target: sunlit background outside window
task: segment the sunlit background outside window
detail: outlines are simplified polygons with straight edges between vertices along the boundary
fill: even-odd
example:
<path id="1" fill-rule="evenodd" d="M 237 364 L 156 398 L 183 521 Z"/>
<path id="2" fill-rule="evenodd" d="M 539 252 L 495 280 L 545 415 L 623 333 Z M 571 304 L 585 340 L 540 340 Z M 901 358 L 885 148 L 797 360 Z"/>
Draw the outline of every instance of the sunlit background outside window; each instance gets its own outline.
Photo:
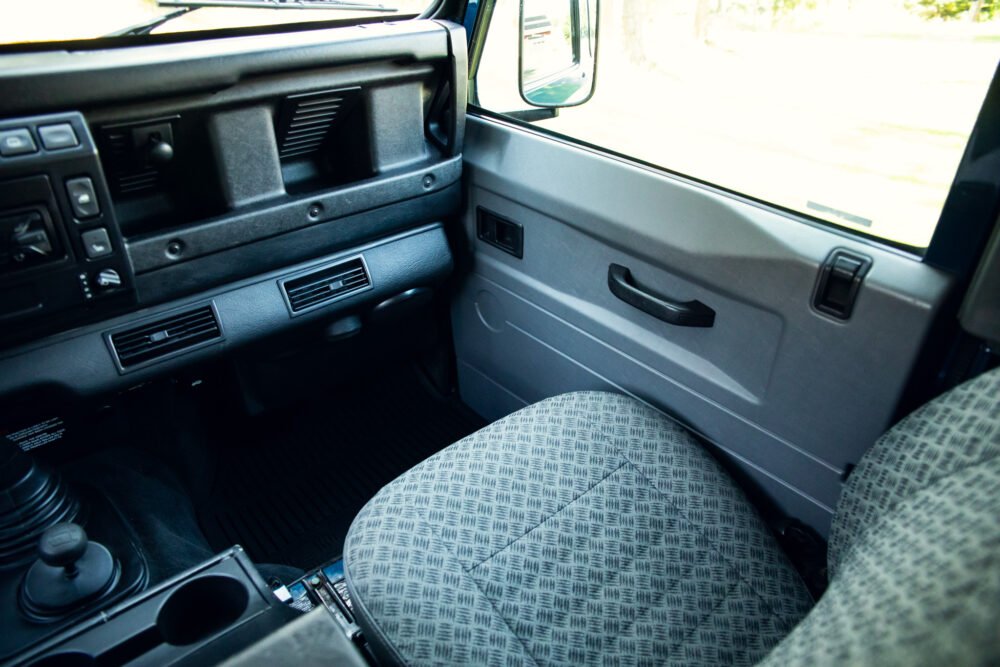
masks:
<path id="1" fill-rule="evenodd" d="M 913 247 L 927 247 L 1000 56 L 1000 1 L 870 0 L 602 0 L 596 95 L 584 106 L 561 110 L 558 117 L 536 125 L 774 204 Z M 479 75 L 480 103 L 486 108 L 500 112 L 526 108 L 517 90 L 518 0 L 498 0 Z"/>

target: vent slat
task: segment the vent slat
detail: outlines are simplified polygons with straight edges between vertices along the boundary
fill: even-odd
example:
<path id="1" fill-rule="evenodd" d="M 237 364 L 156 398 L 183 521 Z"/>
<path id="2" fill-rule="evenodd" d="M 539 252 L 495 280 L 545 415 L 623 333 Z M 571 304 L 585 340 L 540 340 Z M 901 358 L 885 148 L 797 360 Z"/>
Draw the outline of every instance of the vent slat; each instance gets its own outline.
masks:
<path id="1" fill-rule="evenodd" d="M 193 310 L 151 322 L 132 329 L 112 334 L 110 339 L 123 369 L 157 359 L 168 354 L 181 351 L 195 345 L 221 338 L 221 329 L 212 306 L 204 306 Z"/>
<path id="2" fill-rule="evenodd" d="M 320 127 L 315 127 L 292 130 L 286 135 L 286 142 L 294 139 L 298 139 L 313 136 L 321 136 L 326 134 L 329 130 L 329 124 L 327 123 Z"/>
<path id="3" fill-rule="evenodd" d="M 363 263 L 359 257 L 315 272 L 309 275 L 285 281 L 282 285 L 293 312 L 297 312 L 316 305 L 327 302 L 370 286 L 371 282 Z"/>
<path id="4" fill-rule="evenodd" d="M 133 337 L 140 337 L 161 329 L 165 323 L 175 326 L 184 325 L 191 322 L 202 321 L 215 321 L 211 312 L 197 311 L 175 317 L 168 320 L 162 320 L 153 322 L 123 334 L 115 334 L 124 338 Z"/>
<path id="5" fill-rule="evenodd" d="M 319 147 L 318 145 L 296 150 L 283 151 L 279 154 L 281 158 L 285 158 L 296 157 L 310 154 L 317 151 Z"/>
<path id="6" fill-rule="evenodd" d="M 296 294 L 303 290 L 315 289 L 325 284 L 340 281 L 344 281 L 359 278 L 364 278 L 365 272 L 361 268 L 350 270 L 340 274 L 336 274 L 315 282 L 289 290 L 289 293 Z"/>
<path id="7" fill-rule="evenodd" d="M 366 278 L 363 277 L 350 280 L 325 281 L 320 285 L 307 289 L 301 289 L 294 292 L 289 292 L 289 297 L 293 299 L 305 299 L 317 294 L 321 294 L 340 289 L 347 289 L 365 284 Z"/>
<path id="8" fill-rule="evenodd" d="M 303 109 L 309 109 L 320 105 L 335 104 L 339 105 L 343 103 L 343 98 L 339 96 L 333 96 L 329 97 L 303 100 L 298 103 L 298 108 Z"/>
<path id="9" fill-rule="evenodd" d="M 217 325 L 213 321 L 200 324 L 202 325 L 187 328 L 183 330 L 167 329 L 156 332 L 152 332 L 149 336 L 126 343 L 124 342 L 118 344 L 119 355 L 128 355 L 136 350 L 147 347 L 150 343 L 151 337 L 160 334 L 165 334 L 164 342 L 180 340 L 189 337 L 193 337 L 212 330 L 217 330 Z"/>
<path id="10" fill-rule="evenodd" d="M 339 105 L 306 110 L 298 110 L 295 114 L 292 120 L 292 126 L 294 127 L 296 123 L 299 123 L 316 120 L 325 120 L 335 117 L 339 111 Z"/>
<path id="11" fill-rule="evenodd" d="M 317 135 L 305 135 L 301 137 L 291 137 L 284 143 L 284 148 L 292 148 L 307 144 L 317 144 L 321 143 L 326 133 L 325 131 Z"/>
<path id="12" fill-rule="evenodd" d="M 181 326 L 173 326 L 159 327 L 139 336 L 131 336 L 126 339 L 120 339 L 116 338 L 115 342 L 122 350 L 146 346 L 152 339 L 159 338 L 173 340 L 189 335 L 193 335 L 207 330 L 216 326 L 214 320 L 210 320 Z"/>
<path id="13" fill-rule="evenodd" d="M 333 129 L 356 102 L 360 95 L 361 88 L 346 88 L 348 89 L 328 90 L 292 95 L 285 98 L 280 102 L 276 132 L 278 140 L 279 155 L 282 160 L 301 158 L 317 152 L 332 135 Z"/>

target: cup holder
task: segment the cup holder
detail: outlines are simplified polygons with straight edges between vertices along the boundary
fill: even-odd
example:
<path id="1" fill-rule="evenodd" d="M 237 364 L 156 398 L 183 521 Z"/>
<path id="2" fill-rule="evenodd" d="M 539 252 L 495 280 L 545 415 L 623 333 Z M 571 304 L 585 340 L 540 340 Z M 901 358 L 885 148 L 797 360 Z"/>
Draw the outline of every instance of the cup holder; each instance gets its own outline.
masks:
<path id="1" fill-rule="evenodd" d="M 233 577 L 222 575 L 206 575 L 187 582 L 171 594 L 160 608 L 155 623 L 164 641 L 174 646 L 186 646 L 204 639 L 232 624 L 242 616 L 249 603 L 249 594 L 245 585 Z"/>

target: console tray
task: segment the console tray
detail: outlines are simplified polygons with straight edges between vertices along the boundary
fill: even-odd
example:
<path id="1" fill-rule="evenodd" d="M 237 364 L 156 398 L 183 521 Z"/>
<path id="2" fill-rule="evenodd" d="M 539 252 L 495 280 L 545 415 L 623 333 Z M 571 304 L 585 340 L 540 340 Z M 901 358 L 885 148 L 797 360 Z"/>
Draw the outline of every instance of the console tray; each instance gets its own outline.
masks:
<path id="1" fill-rule="evenodd" d="M 41 667 L 88 665 L 176 665 L 196 661 L 200 664 L 214 664 L 247 646 L 300 614 L 277 601 L 243 550 L 237 546 L 181 574 L 144 593 L 105 612 L 87 619 L 35 649 L 18 657 L 14 664 Z"/>

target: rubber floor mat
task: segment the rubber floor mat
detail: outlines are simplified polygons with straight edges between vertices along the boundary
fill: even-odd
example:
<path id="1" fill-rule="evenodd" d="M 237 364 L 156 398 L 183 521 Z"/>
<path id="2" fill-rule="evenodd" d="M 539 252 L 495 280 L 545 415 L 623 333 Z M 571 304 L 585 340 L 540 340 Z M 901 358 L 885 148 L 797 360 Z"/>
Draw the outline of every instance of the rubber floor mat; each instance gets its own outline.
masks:
<path id="1" fill-rule="evenodd" d="M 249 420 L 236 435 L 239 447 L 230 446 L 227 459 L 217 478 L 211 497 L 199 509 L 199 522 L 212 547 L 219 551 L 239 543 L 256 563 L 278 563 L 310 570 L 340 555 L 349 526 L 360 509 L 383 486 L 429 456 L 483 426 L 484 422 L 456 399 L 442 399 L 427 389 L 413 372 L 325 395 L 311 403 Z"/>

